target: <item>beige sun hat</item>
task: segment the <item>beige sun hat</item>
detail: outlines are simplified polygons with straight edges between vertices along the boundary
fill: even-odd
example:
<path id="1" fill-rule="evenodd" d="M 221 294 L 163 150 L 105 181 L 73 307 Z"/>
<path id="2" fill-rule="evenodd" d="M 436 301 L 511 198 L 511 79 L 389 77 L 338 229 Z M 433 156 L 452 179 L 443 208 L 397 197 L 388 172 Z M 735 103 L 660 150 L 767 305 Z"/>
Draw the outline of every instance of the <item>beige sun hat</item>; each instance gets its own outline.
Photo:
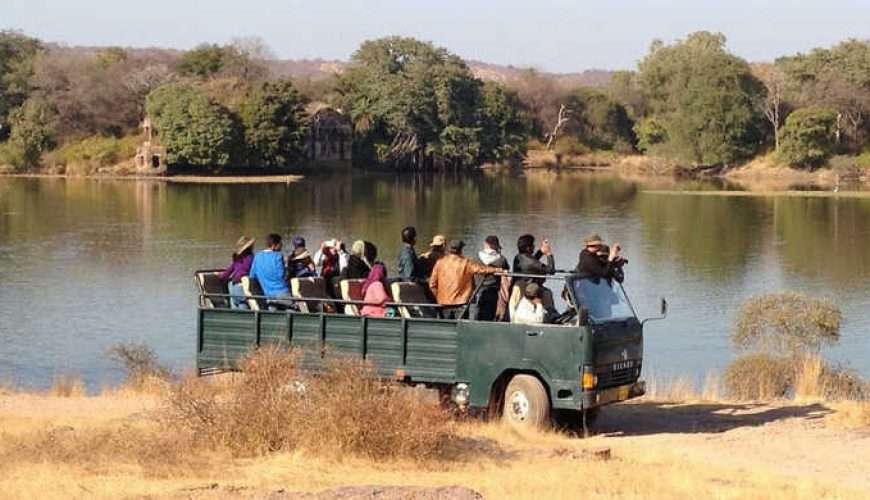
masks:
<path id="1" fill-rule="evenodd" d="M 256 240 L 252 238 L 245 236 L 241 236 L 237 242 L 235 252 L 236 254 L 240 254 L 249 248 L 253 246 Z"/>
<path id="2" fill-rule="evenodd" d="M 593 233 L 585 238 L 585 244 L 586 246 L 597 245 L 603 245 L 603 241 L 601 237 L 597 233 Z"/>
<path id="3" fill-rule="evenodd" d="M 446 238 L 443 234 L 438 234 L 433 237 L 432 241 L 429 246 L 431 247 L 438 246 L 444 246 L 446 243 Z"/>

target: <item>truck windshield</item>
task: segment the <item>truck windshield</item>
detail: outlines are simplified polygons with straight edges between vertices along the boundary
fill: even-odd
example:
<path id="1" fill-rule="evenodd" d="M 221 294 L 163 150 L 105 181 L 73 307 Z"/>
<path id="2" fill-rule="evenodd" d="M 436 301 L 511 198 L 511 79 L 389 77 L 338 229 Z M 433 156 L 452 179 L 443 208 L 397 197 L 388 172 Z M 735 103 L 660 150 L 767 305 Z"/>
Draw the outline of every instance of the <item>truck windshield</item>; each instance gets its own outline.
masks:
<path id="1" fill-rule="evenodd" d="M 581 303 L 581 306 L 587 309 L 592 320 L 598 322 L 629 319 L 635 316 L 634 312 L 620 283 L 609 283 L 606 279 L 584 279 L 576 279 L 573 283 L 575 295 Z"/>

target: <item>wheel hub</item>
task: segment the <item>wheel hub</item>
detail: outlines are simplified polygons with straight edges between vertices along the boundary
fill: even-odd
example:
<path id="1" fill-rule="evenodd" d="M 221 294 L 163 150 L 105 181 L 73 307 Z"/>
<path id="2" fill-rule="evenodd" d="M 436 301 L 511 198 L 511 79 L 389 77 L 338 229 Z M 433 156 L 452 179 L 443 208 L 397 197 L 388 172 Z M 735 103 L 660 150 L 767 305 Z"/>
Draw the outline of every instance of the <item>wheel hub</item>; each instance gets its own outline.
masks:
<path id="1" fill-rule="evenodd" d="M 509 408 L 512 419 L 519 421 L 525 421 L 529 415 L 529 401 L 525 394 L 519 391 L 515 391 L 510 395 L 509 402 Z"/>

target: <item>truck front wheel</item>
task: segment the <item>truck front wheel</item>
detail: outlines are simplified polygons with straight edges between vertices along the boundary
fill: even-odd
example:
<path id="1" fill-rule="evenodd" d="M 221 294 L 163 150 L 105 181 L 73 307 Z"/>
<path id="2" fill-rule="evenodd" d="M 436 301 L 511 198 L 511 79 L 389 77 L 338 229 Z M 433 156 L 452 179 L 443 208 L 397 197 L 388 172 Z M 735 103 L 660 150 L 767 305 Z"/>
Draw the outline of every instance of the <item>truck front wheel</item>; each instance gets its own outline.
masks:
<path id="1" fill-rule="evenodd" d="M 537 378 L 531 375 L 519 374 L 512 378 L 505 389 L 502 412 L 503 419 L 515 425 L 541 428 L 550 425 L 550 403 L 545 387 Z"/>

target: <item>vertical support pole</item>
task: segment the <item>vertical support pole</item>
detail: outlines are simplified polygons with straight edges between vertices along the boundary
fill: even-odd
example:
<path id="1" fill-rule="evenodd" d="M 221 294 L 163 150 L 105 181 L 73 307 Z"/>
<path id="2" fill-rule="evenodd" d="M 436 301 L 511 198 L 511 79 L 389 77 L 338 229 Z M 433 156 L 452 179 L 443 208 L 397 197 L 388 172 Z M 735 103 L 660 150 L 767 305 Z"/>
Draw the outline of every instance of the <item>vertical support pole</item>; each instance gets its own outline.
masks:
<path id="1" fill-rule="evenodd" d="M 361 316 L 361 345 L 360 352 L 363 360 L 365 360 L 367 356 L 367 342 L 368 318 L 365 316 Z"/>
<path id="2" fill-rule="evenodd" d="M 402 318 L 401 329 L 401 340 L 402 366 L 405 366 L 407 363 L 407 356 L 408 334 L 408 323 L 407 318 Z"/>

